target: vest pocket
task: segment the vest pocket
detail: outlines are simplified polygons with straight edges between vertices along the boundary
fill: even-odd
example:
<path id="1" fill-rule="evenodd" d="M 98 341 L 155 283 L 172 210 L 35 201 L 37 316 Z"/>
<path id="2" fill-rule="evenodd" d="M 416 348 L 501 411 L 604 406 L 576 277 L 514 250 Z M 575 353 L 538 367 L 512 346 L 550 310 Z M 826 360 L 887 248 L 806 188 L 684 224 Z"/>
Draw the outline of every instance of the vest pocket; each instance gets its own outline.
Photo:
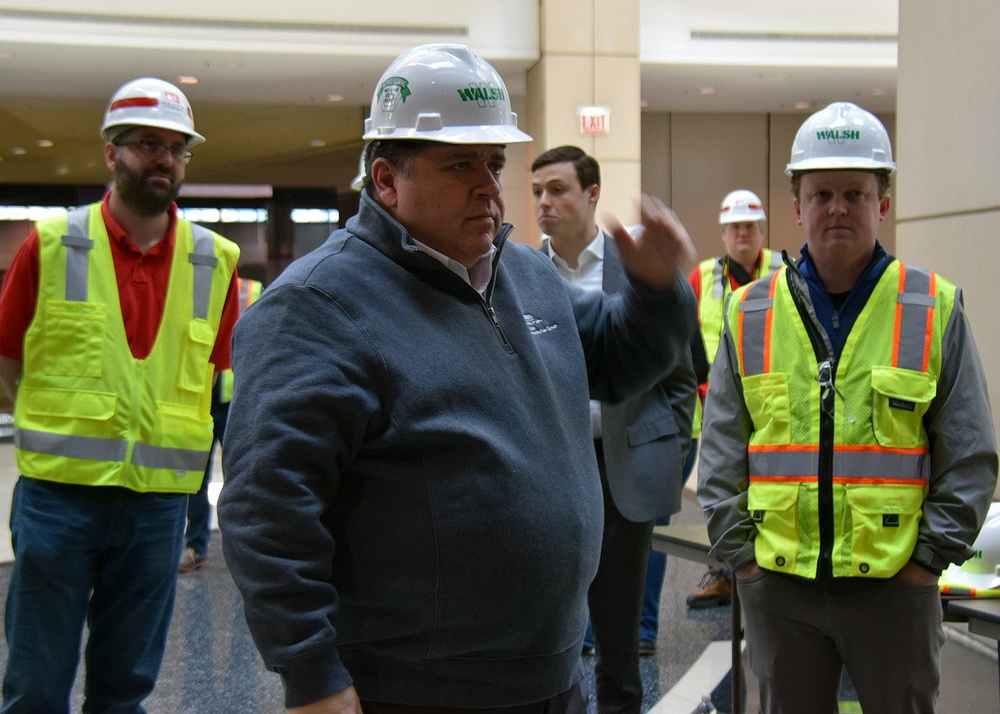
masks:
<path id="1" fill-rule="evenodd" d="M 199 407 L 160 401 L 157 405 L 157 415 L 159 443 L 184 444 L 187 449 L 194 439 L 197 448 L 207 448 L 211 443 L 213 422 L 211 418 L 203 418 L 200 413 Z M 208 444 L 198 442 L 204 442 L 208 438 Z"/>
<path id="2" fill-rule="evenodd" d="M 755 443 L 778 444 L 789 444 L 791 440 L 789 386 L 789 374 L 776 372 L 745 376 L 742 381 L 744 393 L 744 399 L 753 422 L 755 433 L 753 439 Z"/>
<path id="3" fill-rule="evenodd" d="M 751 483 L 748 490 L 748 508 L 757 528 L 757 535 L 755 539 L 755 556 L 758 563 L 762 568 L 788 573 L 794 572 L 798 559 L 797 555 L 800 541 L 800 527 L 798 513 L 799 483 Z"/>
<path id="4" fill-rule="evenodd" d="M 871 374 L 873 397 L 873 428 L 878 443 L 883 446 L 902 448 L 913 448 L 923 445 L 925 441 L 922 419 L 936 393 L 936 379 L 928 373 L 892 367 L 874 367 Z"/>
<path id="5" fill-rule="evenodd" d="M 206 320 L 200 319 L 195 319 L 189 322 L 181 349 L 181 357 L 178 375 L 178 386 L 181 390 L 203 394 L 211 383 L 211 371 L 210 360 L 215 341 L 216 333 Z"/>
<path id="6" fill-rule="evenodd" d="M 850 546 L 834 564 L 834 576 L 889 578 L 896 574 L 908 561 L 916 543 L 921 515 L 924 492 L 923 487 L 878 485 L 847 486 L 846 496 L 849 518 L 848 525 Z"/>
<path id="7" fill-rule="evenodd" d="M 19 391 L 17 407 L 22 431 L 19 447 L 27 450 L 90 459 L 106 458 L 107 454 L 92 454 L 85 445 L 89 439 L 64 439 L 72 435 L 83 435 L 97 439 L 118 439 L 119 435 L 115 428 L 118 397 L 112 393 L 21 386 Z M 60 446 L 44 445 L 35 442 L 39 434 L 56 435 L 56 442 L 63 440 Z"/>
<path id="8" fill-rule="evenodd" d="M 42 417 L 60 417 L 101 421 L 108 421 L 115 415 L 117 399 L 115 394 L 74 390 L 26 388 L 19 395 L 19 400 L 23 396 L 25 400 L 25 410 L 28 415 Z"/>
<path id="9" fill-rule="evenodd" d="M 57 376 L 76 376 L 100 378 L 102 374 L 106 336 L 107 314 L 106 304 L 62 301 L 48 301 L 45 306 L 45 328 L 43 337 L 45 346 L 44 369 L 46 374 Z"/>

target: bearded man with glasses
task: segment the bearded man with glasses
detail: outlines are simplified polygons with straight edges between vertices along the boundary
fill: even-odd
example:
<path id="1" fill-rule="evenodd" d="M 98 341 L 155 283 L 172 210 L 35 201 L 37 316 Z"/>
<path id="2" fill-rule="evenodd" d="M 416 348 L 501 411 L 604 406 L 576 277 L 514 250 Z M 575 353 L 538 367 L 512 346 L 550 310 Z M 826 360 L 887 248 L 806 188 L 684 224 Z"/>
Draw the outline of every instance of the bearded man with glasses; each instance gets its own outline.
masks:
<path id="1" fill-rule="evenodd" d="M 15 401 L 15 452 L 21 476 L 14 489 L 10 522 L 15 557 L 6 606 L 7 665 L 1 712 L 67 712 L 86 622 L 84 711 L 144 712 L 141 703 L 153 690 L 161 664 L 172 612 L 189 495 L 199 489 L 214 437 L 210 405 L 214 376 L 230 366 L 230 335 L 239 310 L 236 270 L 239 248 L 218 234 L 177 217 L 176 202 L 192 146 L 200 142 L 188 100 L 176 86 L 155 78 L 141 78 L 122 85 L 109 102 L 102 128 L 105 160 L 114 182 L 102 201 L 38 222 L 12 261 L 0 299 L 0 381 Z"/>

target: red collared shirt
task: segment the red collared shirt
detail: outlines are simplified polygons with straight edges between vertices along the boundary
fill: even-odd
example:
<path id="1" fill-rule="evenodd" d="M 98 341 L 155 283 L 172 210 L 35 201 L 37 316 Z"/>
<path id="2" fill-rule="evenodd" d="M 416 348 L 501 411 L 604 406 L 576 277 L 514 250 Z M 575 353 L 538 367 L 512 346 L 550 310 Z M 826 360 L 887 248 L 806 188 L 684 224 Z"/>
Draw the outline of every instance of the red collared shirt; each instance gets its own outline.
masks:
<path id="1" fill-rule="evenodd" d="M 175 239 L 176 205 L 171 205 L 169 224 L 164 238 L 143 254 L 112 217 L 109 207 L 109 192 L 102 201 L 102 215 L 109 235 L 126 335 L 133 357 L 141 360 L 147 357 L 154 344 L 164 310 Z M 16 253 L 6 274 L 0 299 L 0 355 L 22 362 L 24 336 L 34 316 L 36 306 L 39 280 L 39 236 L 34 228 Z M 218 333 L 211 360 L 216 371 L 231 368 L 230 355 L 232 328 L 239 315 L 238 289 L 235 271 L 224 306 Z"/>

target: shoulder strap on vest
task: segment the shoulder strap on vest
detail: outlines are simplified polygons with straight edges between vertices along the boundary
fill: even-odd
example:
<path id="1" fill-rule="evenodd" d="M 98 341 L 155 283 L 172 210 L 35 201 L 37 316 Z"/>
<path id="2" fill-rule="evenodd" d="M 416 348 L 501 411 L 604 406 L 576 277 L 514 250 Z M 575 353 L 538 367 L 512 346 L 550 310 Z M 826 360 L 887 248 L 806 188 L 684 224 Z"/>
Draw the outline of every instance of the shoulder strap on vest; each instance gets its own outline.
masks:
<path id="1" fill-rule="evenodd" d="M 714 261 L 714 266 L 712 274 L 712 299 L 721 300 L 724 295 L 724 280 L 729 276 L 724 274 L 724 269 L 725 259 Z"/>
<path id="2" fill-rule="evenodd" d="M 739 358 L 745 376 L 765 373 L 770 369 L 771 320 L 774 301 L 774 291 L 781 272 L 776 272 L 769 278 L 762 279 L 750 284 L 745 290 L 739 305 L 739 317 L 740 325 L 738 342 Z"/>
<path id="3" fill-rule="evenodd" d="M 86 302 L 88 295 L 88 275 L 90 251 L 93 247 L 93 241 L 88 235 L 88 229 L 90 206 L 86 206 L 69 211 L 67 218 L 67 231 L 60 241 L 66 248 L 66 271 L 65 300 L 75 302 Z"/>
<path id="4" fill-rule="evenodd" d="M 191 223 L 194 247 L 189 256 L 189 261 L 193 264 L 194 272 L 194 305 L 193 314 L 194 318 L 207 319 L 211 292 L 213 272 L 218 264 L 214 249 L 214 236 L 210 230 L 197 224 Z"/>
<path id="5" fill-rule="evenodd" d="M 897 260 L 899 271 L 899 286 L 897 300 L 893 362 L 894 366 L 917 371 L 927 371 L 929 361 L 937 292 L 936 273 L 924 269 L 907 266 Z"/>

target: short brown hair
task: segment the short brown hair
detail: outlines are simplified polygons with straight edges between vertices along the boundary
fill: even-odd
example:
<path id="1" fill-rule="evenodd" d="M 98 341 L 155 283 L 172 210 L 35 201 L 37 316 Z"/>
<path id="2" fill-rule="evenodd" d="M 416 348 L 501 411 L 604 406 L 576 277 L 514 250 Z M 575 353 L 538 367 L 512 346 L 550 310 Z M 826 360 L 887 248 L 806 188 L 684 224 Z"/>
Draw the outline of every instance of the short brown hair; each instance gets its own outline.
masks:
<path id="1" fill-rule="evenodd" d="M 892 183 L 892 178 L 890 172 L 886 170 L 872 171 L 877 176 L 879 191 L 878 197 L 880 200 L 888 193 Z M 791 192 L 795 199 L 800 199 L 801 177 L 805 174 L 814 172 L 804 171 L 793 172 L 791 179 Z"/>

